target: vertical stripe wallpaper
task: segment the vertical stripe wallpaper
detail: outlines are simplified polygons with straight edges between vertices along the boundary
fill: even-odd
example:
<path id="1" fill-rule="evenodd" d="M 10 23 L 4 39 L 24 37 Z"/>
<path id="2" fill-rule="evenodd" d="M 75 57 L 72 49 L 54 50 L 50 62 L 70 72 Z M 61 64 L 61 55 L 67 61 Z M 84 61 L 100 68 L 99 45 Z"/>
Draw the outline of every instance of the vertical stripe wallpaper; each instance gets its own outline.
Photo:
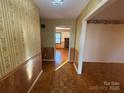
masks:
<path id="1" fill-rule="evenodd" d="M 0 78 L 24 62 L 31 57 L 35 55 L 40 52 L 40 27 L 39 12 L 38 8 L 35 6 L 32 0 L 0 0 Z"/>

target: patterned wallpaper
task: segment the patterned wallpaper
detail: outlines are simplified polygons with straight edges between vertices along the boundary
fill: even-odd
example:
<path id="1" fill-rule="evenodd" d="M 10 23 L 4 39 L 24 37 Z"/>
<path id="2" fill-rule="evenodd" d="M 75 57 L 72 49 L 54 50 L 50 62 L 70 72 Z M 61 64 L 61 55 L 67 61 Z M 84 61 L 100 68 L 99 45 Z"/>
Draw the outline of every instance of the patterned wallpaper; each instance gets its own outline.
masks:
<path id="1" fill-rule="evenodd" d="M 40 52 L 40 26 L 38 8 L 34 5 L 33 1 L 29 0 L 0 0 L 0 77 L 4 76 L 6 74 L 11 71 L 24 62 L 29 58 L 35 55 L 39 52 Z"/>

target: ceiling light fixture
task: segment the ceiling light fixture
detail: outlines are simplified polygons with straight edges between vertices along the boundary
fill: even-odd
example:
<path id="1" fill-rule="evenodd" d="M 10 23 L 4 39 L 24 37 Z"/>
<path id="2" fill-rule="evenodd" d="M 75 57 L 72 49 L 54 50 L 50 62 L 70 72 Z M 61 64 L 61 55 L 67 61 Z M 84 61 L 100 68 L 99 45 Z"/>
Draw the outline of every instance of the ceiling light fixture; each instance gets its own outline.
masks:
<path id="1" fill-rule="evenodd" d="M 57 7 L 58 6 L 63 5 L 64 1 L 65 0 L 52 0 L 52 5 Z"/>
<path id="2" fill-rule="evenodd" d="M 71 28 L 67 27 L 56 27 L 56 30 L 71 30 Z"/>

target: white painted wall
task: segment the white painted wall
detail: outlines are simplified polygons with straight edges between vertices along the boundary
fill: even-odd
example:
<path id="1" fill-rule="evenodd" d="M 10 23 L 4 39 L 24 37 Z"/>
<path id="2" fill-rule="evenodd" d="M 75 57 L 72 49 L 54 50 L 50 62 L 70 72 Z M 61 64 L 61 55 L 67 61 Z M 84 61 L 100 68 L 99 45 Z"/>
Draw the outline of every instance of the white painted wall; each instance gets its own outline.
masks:
<path id="1" fill-rule="evenodd" d="M 88 26 L 86 40 L 85 52 L 84 61 L 89 62 L 100 62 L 111 63 L 109 62 L 114 63 L 124 63 L 124 25 L 120 25 L 104 24 L 88 24 Z"/>
<path id="2" fill-rule="evenodd" d="M 42 29 L 41 28 L 42 37 L 41 35 L 42 39 L 42 47 L 54 47 L 55 45 L 55 27 L 62 26 L 71 26 L 70 37 L 70 48 L 74 48 L 75 34 L 75 22 L 77 21 L 70 19 L 71 20 L 63 19 L 41 19 L 41 24 L 45 24 L 46 26 L 46 28 Z"/>
<path id="3" fill-rule="evenodd" d="M 65 38 L 69 38 L 70 36 L 70 32 L 61 32 L 62 34 L 62 39 L 61 39 L 63 43 Z"/>

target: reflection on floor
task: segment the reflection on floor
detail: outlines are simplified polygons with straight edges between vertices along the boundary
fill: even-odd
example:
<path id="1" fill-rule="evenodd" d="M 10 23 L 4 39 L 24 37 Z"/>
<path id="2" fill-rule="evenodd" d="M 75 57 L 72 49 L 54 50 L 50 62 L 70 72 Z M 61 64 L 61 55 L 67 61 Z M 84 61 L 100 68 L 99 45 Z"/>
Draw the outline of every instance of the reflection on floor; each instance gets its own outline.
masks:
<path id="1" fill-rule="evenodd" d="M 74 68 L 72 63 L 68 63 L 63 66 L 63 67 L 56 71 L 54 69 L 54 62 L 44 62 L 43 67 L 44 71 L 43 73 L 34 87 L 31 92 L 32 93 L 124 93 L 124 64 L 111 64 L 93 63 L 84 63 L 84 67 L 83 74 L 81 75 L 77 75 Z"/>
<path id="2" fill-rule="evenodd" d="M 68 49 L 56 49 L 55 62 L 55 68 L 59 66 L 64 62 L 67 60 L 68 60 Z"/>

